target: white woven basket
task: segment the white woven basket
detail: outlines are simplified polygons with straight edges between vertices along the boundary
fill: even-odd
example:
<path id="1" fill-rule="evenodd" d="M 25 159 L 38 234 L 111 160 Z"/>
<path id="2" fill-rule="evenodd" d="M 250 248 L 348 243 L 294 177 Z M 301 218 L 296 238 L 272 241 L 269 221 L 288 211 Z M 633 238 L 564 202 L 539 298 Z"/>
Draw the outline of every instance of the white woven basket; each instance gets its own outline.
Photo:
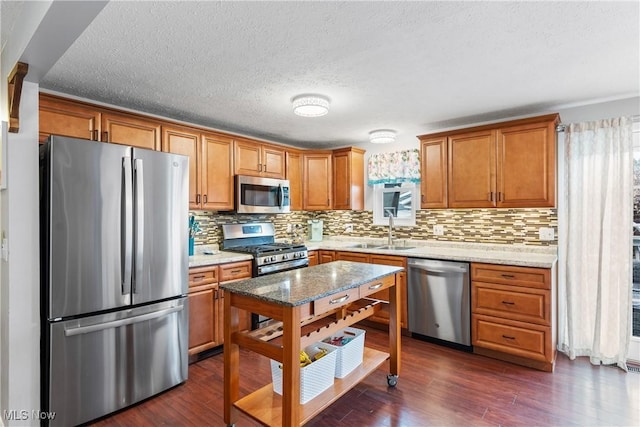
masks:
<path id="1" fill-rule="evenodd" d="M 329 339 L 342 336 L 353 337 L 351 341 L 344 345 L 340 346 L 334 346 L 323 341 L 323 345 L 324 343 L 337 350 L 337 357 L 335 371 L 335 378 L 343 378 L 351 372 L 363 362 L 365 330 L 349 327 L 339 331 L 331 337 L 327 338 Z"/>
<path id="2" fill-rule="evenodd" d="M 318 395 L 333 385 L 337 352 L 336 347 L 323 343 L 317 343 L 304 349 L 310 357 L 317 352 L 314 348 L 325 348 L 328 352 L 325 356 L 304 367 L 300 368 L 300 403 L 304 404 Z M 278 361 L 271 360 L 271 368 L 273 388 L 276 393 L 282 395 L 282 370 Z"/>

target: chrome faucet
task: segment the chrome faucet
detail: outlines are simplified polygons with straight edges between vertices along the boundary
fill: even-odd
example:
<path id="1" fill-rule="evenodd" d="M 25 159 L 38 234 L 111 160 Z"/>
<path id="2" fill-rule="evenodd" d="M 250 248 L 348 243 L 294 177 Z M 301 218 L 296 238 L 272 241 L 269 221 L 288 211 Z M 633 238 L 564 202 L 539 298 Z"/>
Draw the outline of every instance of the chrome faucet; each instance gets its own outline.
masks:
<path id="1" fill-rule="evenodd" d="M 391 209 L 385 209 L 385 210 L 388 214 L 389 219 L 388 240 L 388 245 L 389 247 L 393 246 L 393 229 L 394 225 L 393 214 L 393 210 Z"/>

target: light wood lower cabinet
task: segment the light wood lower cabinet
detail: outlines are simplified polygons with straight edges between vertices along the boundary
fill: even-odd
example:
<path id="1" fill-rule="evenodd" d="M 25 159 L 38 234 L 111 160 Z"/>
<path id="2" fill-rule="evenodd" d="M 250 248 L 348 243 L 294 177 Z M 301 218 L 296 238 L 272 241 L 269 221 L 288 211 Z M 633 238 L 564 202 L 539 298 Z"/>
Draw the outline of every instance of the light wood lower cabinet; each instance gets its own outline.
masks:
<path id="1" fill-rule="evenodd" d="M 319 250 L 318 253 L 318 263 L 321 264 L 331 262 L 336 260 L 336 252 L 331 250 Z"/>
<path id="2" fill-rule="evenodd" d="M 189 291 L 188 295 L 189 305 L 189 332 L 188 351 L 189 357 L 223 344 L 224 297 L 224 293 L 219 287 L 219 283 L 224 283 L 251 277 L 251 260 L 233 263 L 193 268 L 189 269 Z M 247 330 L 250 326 L 250 320 L 248 315 L 241 319 L 241 324 Z"/>
<path id="3" fill-rule="evenodd" d="M 340 260 L 403 267 L 405 271 L 397 274 L 397 281 L 396 285 L 399 286 L 399 290 L 401 299 L 399 304 L 400 312 L 400 322 L 402 328 L 408 328 L 408 322 L 407 295 L 406 276 L 406 267 L 407 269 L 406 257 L 392 256 L 345 251 L 335 251 L 335 260 Z M 385 307 L 368 318 L 369 320 L 388 325 L 390 317 L 388 307 Z M 377 299 L 385 301 L 389 301 L 389 290 L 385 289 L 369 295 L 369 298 Z"/>
<path id="4" fill-rule="evenodd" d="M 554 270 L 550 269 L 471 263 L 472 295 L 472 343 L 474 352 L 547 371 L 553 371 L 556 354 L 555 321 L 553 317 L 555 310 L 555 301 Z"/>
<path id="5" fill-rule="evenodd" d="M 318 251 L 313 250 L 315 251 L 310 251 L 308 252 L 309 266 L 317 265 L 319 264 L 318 257 Z"/>

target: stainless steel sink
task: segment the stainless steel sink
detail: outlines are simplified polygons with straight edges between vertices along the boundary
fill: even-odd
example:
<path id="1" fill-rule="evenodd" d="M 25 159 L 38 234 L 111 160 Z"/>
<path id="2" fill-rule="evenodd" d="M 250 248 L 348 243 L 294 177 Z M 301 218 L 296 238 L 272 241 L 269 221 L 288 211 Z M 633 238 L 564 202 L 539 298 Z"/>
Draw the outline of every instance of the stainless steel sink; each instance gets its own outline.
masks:
<path id="1" fill-rule="evenodd" d="M 357 244 L 346 246 L 344 247 L 347 248 L 370 248 L 368 249 L 374 248 L 378 248 L 378 246 L 374 244 L 362 243 L 361 244 Z"/>
<path id="2" fill-rule="evenodd" d="M 414 249 L 414 247 L 404 246 L 398 246 L 394 245 L 388 246 L 390 245 L 387 245 L 383 246 L 376 246 L 375 249 L 394 250 L 403 250 Z"/>

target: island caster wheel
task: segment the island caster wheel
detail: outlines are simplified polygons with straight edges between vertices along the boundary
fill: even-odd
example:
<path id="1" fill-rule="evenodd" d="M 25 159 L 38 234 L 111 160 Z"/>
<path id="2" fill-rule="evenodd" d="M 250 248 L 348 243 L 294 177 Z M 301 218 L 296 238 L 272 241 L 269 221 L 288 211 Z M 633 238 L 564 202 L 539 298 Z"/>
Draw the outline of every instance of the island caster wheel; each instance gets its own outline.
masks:
<path id="1" fill-rule="evenodd" d="M 397 384 L 398 380 L 398 376 L 393 374 L 389 374 L 388 376 L 387 374 L 387 382 L 389 387 L 395 387 Z"/>

